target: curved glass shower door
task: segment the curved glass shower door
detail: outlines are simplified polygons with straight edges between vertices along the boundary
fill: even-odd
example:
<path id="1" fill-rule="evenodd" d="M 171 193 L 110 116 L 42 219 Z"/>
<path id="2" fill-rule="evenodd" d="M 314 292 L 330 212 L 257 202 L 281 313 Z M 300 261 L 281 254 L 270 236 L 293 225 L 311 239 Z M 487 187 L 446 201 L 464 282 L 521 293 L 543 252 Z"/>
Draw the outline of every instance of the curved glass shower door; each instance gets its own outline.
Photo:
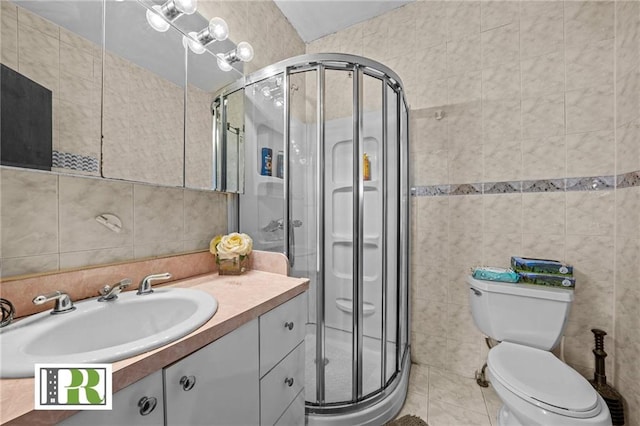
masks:
<path id="1" fill-rule="evenodd" d="M 310 425 L 314 415 L 340 415 L 378 404 L 406 384 L 408 363 L 407 244 L 408 209 L 407 166 L 407 114 L 399 78 L 389 70 L 373 61 L 348 55 L 306 55 L 276 64 L 247 79 L 253 83 L 246 87 L 246 148 L 248 169 L 260 173 L 260 156 L 265 146 L 273 152 L 273 176 L 246 176 L 248 184 L 244 195 L 240 196 L 240 230 L 258 235 L 256 248 L 285 252 L 290 261 L 291 275 L 310 279 L 306 345 L 305 396 Z"/>

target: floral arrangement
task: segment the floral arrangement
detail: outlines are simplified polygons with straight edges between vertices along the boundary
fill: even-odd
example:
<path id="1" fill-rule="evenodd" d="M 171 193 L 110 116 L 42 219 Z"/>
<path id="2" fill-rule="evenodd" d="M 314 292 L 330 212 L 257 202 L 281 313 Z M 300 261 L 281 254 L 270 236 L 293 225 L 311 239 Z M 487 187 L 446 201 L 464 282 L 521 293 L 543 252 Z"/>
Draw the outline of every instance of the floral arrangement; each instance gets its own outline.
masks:
<path id="1" fill-rule="evenodd" d="M 226 235 L 219 235 L 213 238 L 210 243 L 210 252 L 216 256 L 217 261 L 224 259 L 230 259 L 239 258 L 243 260 L 252 252 L 253 242 L 248 234 L 234 232 Z"/>

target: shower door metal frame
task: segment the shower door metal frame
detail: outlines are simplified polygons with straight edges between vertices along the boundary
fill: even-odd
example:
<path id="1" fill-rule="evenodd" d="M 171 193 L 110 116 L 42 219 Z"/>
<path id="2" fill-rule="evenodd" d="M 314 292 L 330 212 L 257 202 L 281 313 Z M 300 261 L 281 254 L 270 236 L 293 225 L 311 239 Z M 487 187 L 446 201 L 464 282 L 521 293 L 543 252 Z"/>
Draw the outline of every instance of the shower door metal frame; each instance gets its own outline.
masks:
<path id="1" fill-rule="evenodd" d="M 290 76 L 297 73 L 315 71 L 317 84 L 316 124 L 318 165 L 317 170 L 317 201 L 320 212 L 319 218 L 323 218 L 325 211 L 324 179 L 325 155 L 325 70 L 338 70 L 353 73 L 353 214 L 352 218 L 353 234 L 353 305 L 352 400 L 325 403 L 325 364 L 324 271 L 325 265 L 324 224 L 322 219 L 318 220 L 316 228 L 317 244 L 316 358 L 316 402 L 306 401 L 307 412 L 321 414 L 338 414 L 374 404 L 396 389 L 402 367 L 408 368 L 410 348 L 409 319 L 408 229 L 409 213 L 408 206 L 401 206 L 404 199 L 408 204 L 408 148 L 409 138 L 407 125 L 404 143 L 402 137 L 403 125 L 408 119 L 409 112 L 400 78 L 389 68 L 377 62 L 357 56 L 344 54 L 312 54 L 298 56 L 276 63 L 245 77 L 241 84 L 248 86 L 279 74 L 283 74 L 284 100 L 284 163 L 283 208 L 284 253 L 289 259 L 292 255 L 291 224 L 290 126 L 291 122 Z M 381 350 L 381 372 L 380 389 L 363 396 L 362 381 L 363 337 L 362 298 L 363 294 L 364 208 L 364 181 L 362 177 L 364 141 L 363 132 L 363 79 L 365 75 L 380 80 L 382 84 L 382 158 L 386 158 L 389 139 L 387 89 L 392 89 L 396 96 L 396 138 L 398 163 L 396 188 L 398 192 L 397 229 L 397 255 L 396 274 L 397 286 L 396 309 L 396 362 L 394 373 L 386 380 L 388 299 L 387 254 L 386 246 L 389 189 L 387 178 L 388 164 L 382 159 L 382 234 L 383 270 L 382 281 L 383 303 Z M 237 89 L 238 84 L 233 84 L 231 90 L 223 89 L 223 95 Z M 405 107 L 406 117 L 402 116 L 401 105 Z M 406 335 L 403 340 L 403 327 Z"/>

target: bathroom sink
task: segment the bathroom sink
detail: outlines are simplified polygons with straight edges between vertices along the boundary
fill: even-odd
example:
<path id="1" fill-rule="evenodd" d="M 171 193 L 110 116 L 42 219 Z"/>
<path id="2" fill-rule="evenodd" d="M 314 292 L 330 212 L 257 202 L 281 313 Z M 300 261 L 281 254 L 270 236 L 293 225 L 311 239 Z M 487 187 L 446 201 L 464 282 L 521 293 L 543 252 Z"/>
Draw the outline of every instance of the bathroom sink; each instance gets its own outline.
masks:
<path id="1" fill-rule="evenodd" d="M 16 322 L 0 330 L 0 378 L 33 377 L 35 363 L 63 363 L 67 364 L 113 362 L 137 355 L 172 342 L 190 333 L 205 323 L 215 314 L 218 305 L 216 299 L 208 293 L 197 289 L 161 288 L 148 295 L 136 295 L 135 291 L 121 293 L 116 300 L 103 302 L 92 299 L 76 303 L 75 311 L 51 316 L 51 309 Z"/>

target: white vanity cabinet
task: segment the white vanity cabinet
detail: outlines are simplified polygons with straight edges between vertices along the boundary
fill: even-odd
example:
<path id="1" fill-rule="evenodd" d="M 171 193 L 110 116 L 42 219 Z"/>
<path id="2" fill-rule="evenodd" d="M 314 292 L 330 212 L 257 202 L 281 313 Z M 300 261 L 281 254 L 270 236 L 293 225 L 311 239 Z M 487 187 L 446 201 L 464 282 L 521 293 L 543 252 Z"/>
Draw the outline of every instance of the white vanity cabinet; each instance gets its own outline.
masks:
<path id="1" fill-rule="evenodd" d="M 114 394 L 112 402 L 112 410 L 82 411 L 64 420 L 59 424 L 67 426 L 75 425 L 82 426 L 104 426 L 125 425 L 129 426 L 146 425 L 162 425 L 164 421 L 164 401 L 162 375 L 162 371 L 158 371 L 130 385 Z"/>
<path id="2" fill-rule="evenodd" d="M 304 413 L 304 378 L 305 358 L 304 341 L 307 312 L 307 296 L 305 292 L 249 322 L 178 361 L 123 389 L 113 396 L 113 411 L 83 411 L 60 423 L 65 425 L 120 426 L 148 425 L 185 426 L 195 425 L 290 426 L 303 426 L 305 422 Z M 151 409 L 152 402 L 157 404 Z"/>
<path id="3" fill-rule="evenodd" d="M 304 400 L 301 405 L 294 403 L 299 395 L 303 394 L 304 386 L 305 351 L 304 341 L 307 312 L 307 296 L 306 292 L 264 314 L 259 318 L 260 326 L 260 425 L 265 426 L 271 426 L 275 424 L 292 425 L 304 425 Z"/>
<path id="4" fill-rule="evenodd" d="M 257 385 L 258 375 L 258 320 L 253 320 L 174 364 L 164 369 L 166 420 L 167 426 L 178 425 L 257 425 L 259 420 L 259 394 Z"/>

